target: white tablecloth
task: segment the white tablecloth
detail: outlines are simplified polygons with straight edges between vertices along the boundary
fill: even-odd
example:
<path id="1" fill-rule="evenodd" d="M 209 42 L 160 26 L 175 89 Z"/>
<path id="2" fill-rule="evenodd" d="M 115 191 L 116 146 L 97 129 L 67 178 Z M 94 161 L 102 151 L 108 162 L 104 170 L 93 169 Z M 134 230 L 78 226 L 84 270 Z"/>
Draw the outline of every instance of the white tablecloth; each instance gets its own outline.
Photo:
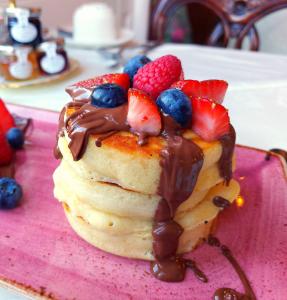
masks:
<path id="1" fill-rule="evenodd" d="M 182 60 L 186 78 L 197 79 L 226 79 L 230 84 L 225 103 L 229 109 L 232 122 L 237 132 L 237 143 L 267 149 L 277 147 L 287 149 L 287 56 L 273 55 L 240 51 L 193 46 L 171 45 L 167 44 L 156 49 L 150 53 L 150 57 L 154 58 L 164 54 L 174 54 Z M 0 97 L 11 103 L 59 111 L 65 103 L 69 101 L 69 97 L 64 91 L 65 87 L 74 82 L 111 71 L 101 63 L 101 58 L 96 52 L 81 50 L 70 50 L 70 56 L 80 61 L 83 70 L 79 75 L 59 83 L 38 87 L 25 88 L 14 90 L 0 89 Z M 25 299 L 14 296 L 4 289 L 0 289 L 0 299 Z"/>
<path id="2" fill-rule="evenodd" d="M 224 49 L 220 49 L 186 45 L 175 45 L 167 44 L 156 49 L 149 54 L 153 58 L 169 53 L 177 55 L 182 61 L 186 78 L 198 79 L 200 80 L 213 78 L 224 79 L 228 81 L 230 85 L 225 104 L 229 108 L 232 122 L 238 133 L 238 143 L 266 149 L 273 147 L 279 147 L 287 149 L 287 130 L 283 129 L 287 127 L 286 117 L 287 113 L 287 56 L 283 56 Z M 65 103 L 69 101 L 69 97 L 64 91 L 66 86 L 79 80 L 105 73 L 112 72 L 101 62 L 101 58 L 97 52 L 82 50 L 70 50 L 70 55 L 80 61 L 83 70 L 76 76 L 58 83 L 39 87 L 31 87 L 14 90 L 0 89 L 0 96 L 8 102 L 59 111 Z"/>

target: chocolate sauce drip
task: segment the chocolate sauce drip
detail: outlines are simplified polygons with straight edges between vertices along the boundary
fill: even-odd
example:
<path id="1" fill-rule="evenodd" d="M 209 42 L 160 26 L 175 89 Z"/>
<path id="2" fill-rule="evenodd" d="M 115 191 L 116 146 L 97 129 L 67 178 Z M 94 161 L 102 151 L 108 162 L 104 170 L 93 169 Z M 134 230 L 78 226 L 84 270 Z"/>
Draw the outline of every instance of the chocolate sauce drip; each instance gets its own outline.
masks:
<path id="1" fill-rule="evenodd" d="M 220 196 L 217 196 L 213 198 L 213 204 L 218 207 L 220 208 L 224 208 L 222 209 L 226 208 L 230 206 L 230 202 L 226 199 Z"/>
<path id="2" fill-rule="evenodd" d="M 216 291 L 214 295 L 214 300 L 256 300 L 256 297 L 253 291 L 249 281 L 247 277 L 237 261 L 234 257 L 230 249 L 226 246 L 221 244 L 219 240 L 217 238 L 210 235 L 207 240 L 207 243 L 211 246 L 219 248 L 221 252 L 227 259 L 231 264 L 238 275 L 244 287 L 245 292 L 244 294 L 240 293 L 233 289 L 227 288 L 221 288 L 217 290 Z"/>
<path id="3" fill-rule="evenodd" d="M 232 125 L 230 125 L 230 131 L 229 133 L 222 136 L 219 140 L 222 146 L 222 154 L 220 159 L 218 163 L 219 165 L 219 169 L 221 177 L 224 178 L 226 184 L 228 185 L 232 177 L 232 158 L 234 150 L 235 145 L 236 135 L 235 131 Z"/>
<path id="4" fill-rule="evenodd" d="M 271 157 L 272 153 L 272 152 L 280 155 L 284 158 L 287 163 L 287 151 L 281 149 L 275 148 L 272 149 L 271 148 L 267 154 L 266 153 L 265 160 L 269 161 Z"/>
<path id="5" fill-rule="evenodd" d="M 65 126 L 69 137 L 71 139 L 69 145 L 68 145 L 75 161 L 79 160 L 83 155 L 85 151 L 88 141 L 90 134 L 105 134 L 116 131 L 128 131 L 129 127 L 126 120 L 127 118 L 127 104 L 122 105 L 114 108 L 100 108 L 96 107 L 89 103 L 86 103 L 73 113 L 69 116 L 65 122 Z"/>
<path id="6" fill-rule="evenodd" d="M 102 145 L 102 141 L 113 135 L 117 133 L 117 131 L 112 131 L 105 134 L 102 134 L 101 136 L 97 138 L 95 143 L 97 147 L 101 147 Z"/>
<path id="7" fill-rule="evenodd" d="M 70 102 L 64 107 L 60 113 L 59 118 L 58 130 L 57 132 L 56 139 L 56 143 L 54 149 L 54 157 L 57 159 L 61 159 L 62 157 L 58 144 L 58 139 L 63 136 L 64 136 L 65 122 L 65 115 L 67 110 L 69 109 L 73 109 L 77 110 L 87 103 L 88 102 L 84 100 L 82 101 L 78 101 Z"/>
<path id="8" fill-rule="evenodd" d="M 191 195 L 197 181 L 198 176 L 203 164 L 203 152 L 195 143 L 175 134 L 179 127 L 170 117 L 163 117 L 164 128 L 163 133 L 167 141 L 167 146 L 160 152 L 161 159 L 160 163 L 162 168 L 158 193 L 162 198 L 158 205 L 154 218 L 153 231 L 153 249 L 155 260 L 152 264 L 152 271 L 156 278 L 165 281 L 183 281 L 187 265 L 184 259 L 176 255 L 179 239 L 184 229 L 173 220 L 177 208 L 182 203 Z"/>
<path id="9" fill-rule="evenodd" d="M 250 300 L 252 299 L 248 296 L 240 293 L 233 289 L 227 288 L 221 288 L 217 289 L 214 295 L 214 300 Z"/>
<path id="10" fill-rule="evenodd" d="M 171 257 L 163 261 L 155 261 L 151 262 L 151 271 L 157 279 L 167 282 L 179 282 L 184 280 L 185 274 L 187 268 L 191 270 L 194 274 L 197 279 L 205 283 L 209 281 L 205 274 L 201 271 L 193 260 L 185 259 L 179 256 Z"/>

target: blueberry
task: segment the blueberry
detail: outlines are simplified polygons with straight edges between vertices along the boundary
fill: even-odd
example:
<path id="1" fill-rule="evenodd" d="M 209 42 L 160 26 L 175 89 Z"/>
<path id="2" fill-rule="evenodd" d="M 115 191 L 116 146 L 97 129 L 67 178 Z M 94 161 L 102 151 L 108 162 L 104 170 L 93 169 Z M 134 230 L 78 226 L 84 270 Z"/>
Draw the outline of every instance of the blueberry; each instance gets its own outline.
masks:
<path id="1" fill-rule="evenodd" d="M 192 109 L 190 100 L 188 96 L 181 91 L 177 89 L 168 89 L 160 94 L 156 101 L 157 106 L 162 110 L 162 112 L 170 116 L 178 123 L 182 126 L 186 126 L 190 122 L 192 114 Z"/>
<path id="2" fill-rule="evenodd" d="M 98 86 L 94 89 L 91 96 L 92 100 L 92 104 L 99 107 L 110 108 L 116 107 L 121 105 L 127 101 L 127 96 L 125 90 L 121 87 L 115 84 L 106 83 Z"/>
<path id="3" fill-rule="evenodd" d="M 24 143 L 24 136 L 23 131 L 18 128 L 14 127 L 16 128 L 12 128 L 7 132 L 6 137 L 9 143 L 12 148 L 17 150 L 22 148 Z"/>
<path id="4" fill-rule="evenodd" d="M 138 55 L 132 58 L 125 64 L 123 72 L 128 74 L 130 78 L 132 85 L 133 79 L 138 70 L 146 64 L 152 61 L 146 56 L 144 55 Z"/>
<path id="5" fill-rule="evenodd" d="M 21 187 L 14 179 L 10 178 L 2 177 L 4 178 L 0 178 L 0 209 L 10 209 L 14 208 L 19 205 L 20 200 L 22 197 L 22 189 Z"/>

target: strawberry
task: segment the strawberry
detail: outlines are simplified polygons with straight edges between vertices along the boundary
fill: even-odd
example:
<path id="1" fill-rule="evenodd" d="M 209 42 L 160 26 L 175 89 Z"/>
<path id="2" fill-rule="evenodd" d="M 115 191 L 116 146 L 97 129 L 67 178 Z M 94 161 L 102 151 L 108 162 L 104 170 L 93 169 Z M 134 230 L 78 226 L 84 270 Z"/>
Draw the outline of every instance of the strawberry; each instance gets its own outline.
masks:
<path id="1" fill-rule="evenodd" d="M 133 83 L 133 87 L 140 90 L 144 91 L 150 95 L 153 99 L 157 98 L 159 94 L 170 87 L 172 83 L 179 80 L 183 75 L 182 68 L 180 60 L 176 57 L 172 55 L 167 55 L 159 58 L 145 65 L 141 68 L 137 72 L 134 77 Z"/>
<path id="2" fill-rule="evenodd" d="M 15 124 L 13 116 L 10 113 L 4 103 L 3 100 L 0 99 L 0 131 L 6 133 L 10 128 L 15 127 Z"/>
<path id="3" fill-rule="evenodd" d="M 227 82 L 223 80 L 206 80 L 200 82 L 200 96 L 206 98 L 210 99 L 220 104 L 223 102 L 228 86 Z"/>
<path id="4" fill-rule="evenodd" d="M 173 84 L 172 84 L 171 88 L 176 88 L 180 90 L 185 93 L 188 97 L 200 96 L 199 94 L 200 86 L 200 82 L 196 80 L 182 80 L 178 81 Z"/>
<path id="5" fill-rule="evenodd" d="M 133 131 L 137 133 L 147 133 L 151 135 L 155 135 L 155 136 L 159 134 L 161 129 L 161 119 L 159 111 L 156 105 L 153 100 L 149 95 L 142 91 L 135 89 L 129 89 L 128 94 L 128 111 L 127 120 Z"/>
<path id="6" fill-rule="evenodd" d="M 93 89 L 97 86 L 107 83 L 116 84 L 120 86 L 126 90 L 128 90 L 128 89 L 130 85 L 130 79 L 128 75 L 129 74 L 121 73 L 117 73 L 115 74 L 108 74 L 100 76 L 86 80 L 78 82 L 79 83 L 74 84 L 74 86 L 81 87 L 89 89 Z"/>
<path id="7" fill-rule="evenodd" d="M 207 80 L 199 82 L 200 81 L 194 80 L 184 80 L 176 82 L 170 87 L 175 88 L 177 88 L 181 90 L 186 94 L 191 97 L 200 97 L 207 98 L 216 102 L 220 104 L 222 103 L 226 92 L 228 87 L 228 83 L 226 81 L 220 80 Z"/>
<path id="8" fill-rule="evenodd" d="M 222 105 L 205 98 L 195 98 L 195 96 L 192 100 L 192 109 L 193 113 L 192 118 L 192 130 L 203 139 L 207 141 L 213 141 L 219 138 L 223 135 L 229 132 L 230 126 L 230 121 L 229 117 L 228 112 Z"/>
<path id="9" fill-rule="evenodd" d="M 11 148 L 6 139 L 6 137 L 5 133 L 1 130 L 0 131 L 0 166 L 3 165 L 8 165 L 11 161 L 13 156 L 13 152 Z"/>

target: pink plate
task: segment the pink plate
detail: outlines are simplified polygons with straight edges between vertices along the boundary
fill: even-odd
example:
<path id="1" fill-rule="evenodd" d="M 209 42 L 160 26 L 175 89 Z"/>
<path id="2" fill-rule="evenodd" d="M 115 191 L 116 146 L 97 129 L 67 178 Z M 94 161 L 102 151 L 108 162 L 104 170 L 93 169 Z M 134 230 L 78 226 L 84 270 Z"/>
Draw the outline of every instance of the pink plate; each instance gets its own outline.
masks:
<path id="1" fill-rule="evenodd" d="M 17 153 L 17 169 L 16 178 L 22 184 L 24 191 L 24 200 L 21 206 L 13 211 L 0 211 L 0 276 L 3 283 L 19 288 L 29 294 L 36 293 L 55 299 L 205 299 L 211 299 L 214 291 L 219 287 L 229 287 L 242 291 L 242 286 L 237 276 L 225 258 L 214 248 L 203 245 L 187 256 L 196 260 L 199 266 L 209 278 L 209 282 L 205 284 L 198 281 L 190 271 L 183 283 L 166 283 L 158 281 L 150 275 L 148 262 L 121 258 L 101 251 L 89 245 L 78 237 L 72 230 L 66 220 L 61 205 L 53 198 L 53 189 L 52 174 L 58 163 L 52 156 L 58 117 L 55 113 L 11 106 L 11 110 L 24 116 L 34 116 L 34 128 L 28 140 L 25 150 Z M 265 151 L 238 146 L 236 150 L 237 164 L 236 178 L 240 181 L 244 203 L 240 202 L 223 212 L 219 218 L 217 235 L 224 244 L 228 245 L 248 276 L 259 300 L 279 300 L 287 299 L 286 271 L 287 267 L 287 184 L 284 163 L 276 156 L 272 156 L 270 161 L 264 161 Z"/>

